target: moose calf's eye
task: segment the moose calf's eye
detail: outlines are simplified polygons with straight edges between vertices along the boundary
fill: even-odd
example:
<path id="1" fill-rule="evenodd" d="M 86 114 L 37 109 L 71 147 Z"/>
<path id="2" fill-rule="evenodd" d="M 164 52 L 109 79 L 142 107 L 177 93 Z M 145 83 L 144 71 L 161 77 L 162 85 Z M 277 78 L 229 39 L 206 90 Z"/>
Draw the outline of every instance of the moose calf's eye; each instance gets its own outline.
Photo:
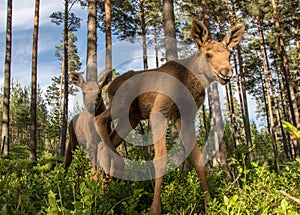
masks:
<path id="1" fill-rule="evenodd" d="M 206 53 L 205 56 L 207 59 L 212 58 L 212 55 L 208 53 Z"/>

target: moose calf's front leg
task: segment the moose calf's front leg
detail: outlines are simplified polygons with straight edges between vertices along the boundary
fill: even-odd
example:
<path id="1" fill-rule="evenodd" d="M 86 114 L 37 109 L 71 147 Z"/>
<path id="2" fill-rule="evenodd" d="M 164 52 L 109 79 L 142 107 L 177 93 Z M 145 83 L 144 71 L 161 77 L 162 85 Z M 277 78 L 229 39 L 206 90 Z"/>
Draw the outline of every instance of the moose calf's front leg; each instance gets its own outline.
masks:
<path id="1" fill-rule="evenodd" d="M 205 211 L 207 208 L 207 202 L 210 198 L 210 195 L 207 182 L 206 176 L 205 161 L 202 153 L 201 150 L 198 145 L 196 139 L 195 129 L 193 123 L 190 123 L 194 121 L 193 120 L 192 118 L 184 118 L 183 120 L 179 119 L 175 120 L 175 125 L 178 131 L 179 132 L 185 146 L 185 147 L 189 147 L 193 146 L 190 156 L 197 174 L 201 181 L 200 183 L 201 189 L 204 194 L 204 203 Z M 190 143 L 195 143 L 191 145 L 190 144 Z"/>
<path id="2" fill-rule="evenodd" d="M 167 156 L 166 139 L 166 135 L 167 121 L 162 114 L 161 114 L 157 112 L 156 113 L 152 113 L 150 117 L 151 125 L 153 136 L 154 147 L 155 153 L 154 160 L 155 176 L 156 180 L 155 178 L 154 196 L 150 211 L 150 215 L 158 215 L 162 214 L 162 208 L 160 195 L 161 193 L 161 187 L 163 176 L 165 172 L 167 163 Z"/>
<path id="3" fill-rule="evenodd" d="M 125 166 L 123 158 L 119 156 L 117 152 L 115 147 L 111 141 L 110 136 L 108 133 L 107 125 L 111 123 L 111 120 L 110 109 L 108 109 L 99 115 L 95 118 L 95 126 L 97 131 L 102 139 L 103 142 L 99 144 L 98 149 L 98 160 L 100 163 L 100 165 L 105 172 L 105 173 L 118 178 L 122 177 L 122 175 L 124 171 L 124 166 Z"/>
<path id="4" fill-rule="evenodd" d="M 210 195 L 206 177 L 206 173 L 205 162 L 203 155 L 200 148 L 199 147 L 196 143 L 191 153 L 191 157 L 193 164 L 198 176 L 198 179 L 199 177 L 201 181 L 200 183 L 202 192 L 204 193 L 204 205 L 206 211 L 207 209 L 207 202 L 211 197 Z"/>

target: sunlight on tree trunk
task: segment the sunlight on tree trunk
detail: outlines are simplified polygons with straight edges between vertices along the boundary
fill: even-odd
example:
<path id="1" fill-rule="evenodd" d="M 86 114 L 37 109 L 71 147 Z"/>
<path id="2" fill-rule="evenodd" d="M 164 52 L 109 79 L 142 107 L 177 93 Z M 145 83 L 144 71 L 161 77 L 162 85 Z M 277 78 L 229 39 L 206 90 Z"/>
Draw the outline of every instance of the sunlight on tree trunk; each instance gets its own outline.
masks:
<path id="1" fill-rule="evenodd" d="M 283 66 L 284 78 L 286 83 L 287 93 L 290 109 L 291 109 L 292 121 L 297 128 L 300 129 L 300 120 L 298 107 L 294 90 L 290 75 L 288 60 L 287 55 L 285 49 L 285 44 L 283 39 L 280 34 L 281 28 L 280 30 L 280 26 L 279 19 L 277 13 L 277 0 L 272 0 L 273 12 L 273 16 L 275 23 L 277 39 L 278 39 L 278 43 L 280 47 L 281 54 L 280 55 Z"/>
<path id="2" fill-rule="evenodd" d="M 164 27 L 166 56 L 166 60 L 168 61 L 172 59 L 176 59 L 178 57 L 177 52 L 176 32 L 175 24 L 174 9 L 174 5 L 173 0 L 163 0 L 163 7 Z"/>
<path id="3" fill-rule="evenodd" d="M 62 117 L 61 122 L 62 120 L 62 125 L 60 135 L 60 153 L 59 151 L 60 156 L 64 156 L 65 152 L 66 144 L 67 128 L 68 120 L 68 72 L 68 67 L 69 57 L 68 53 L 69 37 L 69 28 L 68 24 L 69 18 L 69 4 L 68 0 L 65 0 L 65 4 L 64 25 L 64 55 L 63 59 L 64 81 L 64 100 L 63 104 Z"/>
<path id="4" fill-rule="evenodd" d="M 97 22 L 96 18 L 97 12 L 96 0 L 88 0 L 88 15 L 87 32 L 88 30 L 87 37 L 88 41 L 87 44 L 87 50 L 86 69 L 86 81 L 97 81 Z"/>
<path id="5" fill-rule="evenodd" d="M 218 167 L 220 162 L 224 166 L 228 165 L 226 163 L 226 147 L 224 139 L 223 141 L 224 135 L 224 125 L 223 118 L 221 112 L 220 99 L 219 95 L 218 84 L 216 83 L 212 83 L 207 89 L 208 101 L 209 105 L 210 119 L 211 120 L 210 125 L 213 135 L 212 142 L 210 145 L 214 142 L 214 146 L 210 146 L 210 147 L 214 147 L 215 153 L 212 159 L 212 164 L 214 167 Z M 205 0 L 201 0 L 203 22 L 209 32 L 209 36 L 210 38 L 210 33 L 209 14 L 207 5 Z M 222 161 L 219 159 L 222 158 Z"/>
<path id="6" fill-rule="evenodd" d="M 29 142 L 30 160 L 32 162 L 36 162 L 37 160 L 36 150 L 37 146 L 37 139 L 36 135 L 37 127 L 37 65 L 38 43 L 38 38 L 39 22 L 39 18 L 40 0 L 36 0 L 35 5 L 34 27 L 33 36 L 32 58 L 32 73 L 31 80 L 32 84 L 31 89 L 31 108 L 30 129 L 30 144 Z"/>
<path id="7" fill-rule="evenodd" d="M 265 83 L 267 96 L 268 111 L 270 122 L 270 130 L 269 130 L 272 140 L 272 144 L 274 157 L 274 161 L 276 166 L 276 170 L 278 174 L 280 171 L 278 159 L 277 137 L 277 133 L 275 125 L 275 121 L 273 112 L 273 108 L 271 94 L 271 89 L 270 84 L 271 80 L 270 73 L 267 66 L 267 56 L 265 55 L 264 46 L 265 46 L 262 31 L 262 25 L 261 20 L 259 16 L 256 17 L 257 22 L 259 38 L 260 42 L 260 46 L 262 61 L 263 62 L 264 76 Z"/>
<path id="8" fill-rule="evenodd" d="M 112 70 L 112 46 L 111 29 L 111 11 L 110 0 L 105 0 L 105 6 L 104 4 L 105 12 L 105 22 L 106 30 L 105 28 L 106 40 L 106 56 L 105 71 L 108 72 Z"/>
<path id="9" fill-rule="evenodd" d="M 148 68 L 148 62 L 147 49 L 146 32 L 146 26 L 145 15 L 145 11 L 144 6 L 145 8 L 145 2 L 144 0 L 140 0 L 140 10 L 141 22 L 142 38 L 143 55 L 143 60 L 144 70 L 147 70 Z"/>
<path id="10" fill-rule="evenodd" d="M 6 34 L 6 48 L 5 61 L 4 82 L 4 91 L 3 102 L 2 123 L 2 136 L 0 148 L 0 153 L 4 156 L 9 156 L 10 138 L 10 114 L 9 116 L 10 108 L 10 88 L 11 66 L 11 49 L 12 27 L 12 0 L 7 0 L 7 13 Z"/>

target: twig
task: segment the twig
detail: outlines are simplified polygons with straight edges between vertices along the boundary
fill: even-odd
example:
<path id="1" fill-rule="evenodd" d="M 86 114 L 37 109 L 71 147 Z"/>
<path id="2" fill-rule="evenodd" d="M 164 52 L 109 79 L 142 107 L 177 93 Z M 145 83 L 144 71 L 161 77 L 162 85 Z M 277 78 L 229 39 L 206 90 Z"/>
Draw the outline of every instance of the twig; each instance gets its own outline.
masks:
<path id="1" fill-rule="evenodd" d="M 107 213 L 107 215 L 109 215 L 109 214 L 116 206 L 125 201 L 131 198 L 131 196 L 127 197 L 119 201 L 114 205 L 113 204 L 113 208 L 112 206 L 111 208 Z"/>
<path id="2" fill-rule="evenodd" d="M 295 201 L 299 206 L 300 204 L 300 199 L 297 198 L 289 194 L 282 190 L 279 191 L 279 192 L 291 200 Z"/>
<path id="3" fill-rule="evenodd" d="M 191 209 L 191 211 L 189 215 L 192 215 L 194 210 L 195 210 L 196 205 L 195 203 Z"/>
<path id="4" fill-rule="evenodd" d="M 226 190 L 227 191 L 229 191 L 238 180 L 241 176 L 241 174 L 238 175 L 238 176 Z"/>

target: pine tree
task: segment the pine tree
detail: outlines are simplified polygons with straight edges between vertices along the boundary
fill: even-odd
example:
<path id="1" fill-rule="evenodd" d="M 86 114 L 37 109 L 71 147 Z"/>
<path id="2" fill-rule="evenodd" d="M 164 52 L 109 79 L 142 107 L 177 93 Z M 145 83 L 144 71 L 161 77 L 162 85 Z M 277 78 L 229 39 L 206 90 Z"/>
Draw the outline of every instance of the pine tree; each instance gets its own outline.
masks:
<path id="1" fill-rule="evenodd" d="M 10 87 L 11 65 L 11 49 L 12 27 L 12 0 L 7 0 L 7 13 L 6 34 L 6 46 L 5 63 L 4 84 L 3 106 L 2 117 L 2 137 L 1 141 L 0 154 L 4 156 L 9 156 L 10 136 L 10 132 L 9 128 L 10 118 L 9 114 L 10 108 Z"/>
<path id="2" fill-rule="evenodd" d="M 30 135 L 29 150 L 30 152 L 29 157 L 31 162 L 36 162 L 37 160 L 36 150 L 37 144 L 36 134 L 37 128 L 37 63 L 38 43 L 38 39 L 39 21 L 39 17 L 40 1 L 36 0 L 35 5 L 34 27 L 33 36 L 32 60 L 32 73 L 31 78 L 32 82 L 31 85 L 31 108 L 30 129 Z"/>
<path id="3" fill-rule="evenodd" d="M 64 52 L 62 72 L 64 75 L 63 74 L 64 91 L 63 89 L 64 95 L 62 115 L 62 121 L 60 137 L 60 156 L 64 156 L 66 145 L 67 126 L 68 114 L 68 76 L 69 66 L 68 59 L 69 59 L 68 55 L 69 32 L 72 31 L 76 31 L 80 26 L 80 19 L 74 15 L 74 13 L 69 12 L 73 6 L 76 2 L 79 2 L 83 4 L 83 2 L 76 0 L 65 0 L 64 3 L 64 13 L 60 12 L 56 12 L 51 14 L 50 16 L 51 22 L 55 23 L 55 24 L 59 25 L 64 22 L 64 47 L 63 45 Z"/>

